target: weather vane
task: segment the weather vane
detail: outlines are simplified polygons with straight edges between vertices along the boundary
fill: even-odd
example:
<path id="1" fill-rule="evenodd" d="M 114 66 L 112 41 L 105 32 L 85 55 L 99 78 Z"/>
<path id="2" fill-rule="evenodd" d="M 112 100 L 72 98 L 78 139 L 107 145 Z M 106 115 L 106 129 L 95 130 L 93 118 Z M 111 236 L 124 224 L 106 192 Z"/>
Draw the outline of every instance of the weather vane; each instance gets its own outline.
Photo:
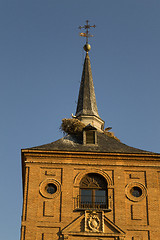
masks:
<path id="1" fill-rule="evenodd" d="M 86 25 L 82 26 L 79 26 L 79 30 L 80 29 L 84 28 L 86 31 L 85 33 L 80 33 L 79 35 L 83 37 L 86 37 L 86 43 L 84 47 L 84 49 L 87 53 L 89 51 L 91 47 L 88 43 L 88 39 L 89 37 L 93 37 L 93 35 L 89 34 L 89 30 L 92 26 L 94 28 L 97 26 L 95 25 L 91 26 L 90 24 L 89 26 L 89 22 L 90 21 L 86 20 Z"/>

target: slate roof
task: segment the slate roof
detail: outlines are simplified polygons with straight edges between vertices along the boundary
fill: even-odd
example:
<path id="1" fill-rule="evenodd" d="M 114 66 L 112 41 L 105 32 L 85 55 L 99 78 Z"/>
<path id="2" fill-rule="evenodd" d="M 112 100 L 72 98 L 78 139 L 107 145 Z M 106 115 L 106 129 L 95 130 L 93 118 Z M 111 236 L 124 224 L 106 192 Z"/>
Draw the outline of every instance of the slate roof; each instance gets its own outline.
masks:
<path id="1" fill-rule="evenodd" d="M 126 145 L 111 137 L 110 137 L 103 133 L 97 132 L 98 144 L 96 145 L 85 145 L 82 143 L 82 139 L 73 135 L 68 135 L 54 142 L 47 144 L 31 148 L 28 149 L 31 150 L 42 150 L 49 151 L 53 150 L 54 151 L 58 150 L 63 151 L 86 152 L 90 152 L 109 153 L 129 153 L 134 154 L 141 153 L 141 154 L 145 153 L 152 154 L 151 152 L 146 151 L 131 147 Z"/>
<path id="2" fill-rule="evenodd" d="M 98 109 L 97 107 L 95 93 L 93 81 L 91 68 L 90 59 L 88 53 L 87 51 L 84 63 L 82 75 L 80 88 L 79 93 L 77 108 L 76 112 L 76 116 L 86 116 L 84 115 L 91 116 L 96 116 L 100 118 L 98 113 Z"/>

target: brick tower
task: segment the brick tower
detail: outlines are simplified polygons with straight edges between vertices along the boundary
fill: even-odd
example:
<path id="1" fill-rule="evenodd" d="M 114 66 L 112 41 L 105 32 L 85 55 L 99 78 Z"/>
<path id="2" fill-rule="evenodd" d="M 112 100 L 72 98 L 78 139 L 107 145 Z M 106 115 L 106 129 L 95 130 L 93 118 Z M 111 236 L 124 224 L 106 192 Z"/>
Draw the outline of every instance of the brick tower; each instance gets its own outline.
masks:
<path id="1" fill-rule="evenodd" d="M 71 126 L 70 129 L 62 129 L 68 133 L 64 137 L 54 142 L 40 146 L 35 147 L 22 150 L 23 193 L 23 208 L 21 234 L 21 240 L 124 240 L 160 240 L 160 155 L 155 153 L 145 151 L 127 146 L 121 142 L 104 128 L 104 122 L 99 116 L 96 102 L 89 55 L 90 46 L 87 41 L 84 49 L 86 51 L 76 113 L 73 119 L 68 120 Z M 75 125 L 79 126 L 78 131 Z"/>

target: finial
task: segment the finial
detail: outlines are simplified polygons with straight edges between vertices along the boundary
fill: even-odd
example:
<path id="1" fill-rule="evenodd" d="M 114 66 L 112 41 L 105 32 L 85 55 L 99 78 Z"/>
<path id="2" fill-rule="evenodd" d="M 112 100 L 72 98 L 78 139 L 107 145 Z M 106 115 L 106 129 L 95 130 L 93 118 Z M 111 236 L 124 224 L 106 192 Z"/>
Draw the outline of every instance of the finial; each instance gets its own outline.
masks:
<path id="1" fill-rule="evenodd" d="M 83 49 L 87 52 L 89 52 L 91 48 L 90 44 L 88 44 L 88 39 L 89 37 L 93 37 L 93 35 L 89 34 L 89 29 L 92 27 L 96 28 L 95 27 L 97 26 L 93 25 L 94 26 L 89 25 L 89 21 L 87 19 L 86 21 L 86 25 L 82 26 L 79 26 L 79 29 L 83 29 L 82 28 L 86 29 L 86 31 L 87 32 L 78 34 L 83 37 L 86 37 L 86 43 L 83 48 L 85 48 Z"/>

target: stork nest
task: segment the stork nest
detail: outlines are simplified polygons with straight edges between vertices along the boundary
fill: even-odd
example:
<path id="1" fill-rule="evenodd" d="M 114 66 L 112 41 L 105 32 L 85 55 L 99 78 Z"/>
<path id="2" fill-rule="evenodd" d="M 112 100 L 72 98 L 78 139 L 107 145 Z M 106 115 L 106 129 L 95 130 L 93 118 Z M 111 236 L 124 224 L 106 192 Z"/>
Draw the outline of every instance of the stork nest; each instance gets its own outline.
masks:
<path id="1" fill-rule="evenodd" d="M 85 124 L 80 121 L 79 120 L 75 118 L 71 119 L 68 119 L 64 118 L 63 120 L 62 118 L 62 122 L 60 128 L 60 129 L 64 134 L 68 133 L 66 134 L 72 134 L 81 135 L 83 131 L 83 129 L 85 126 Z"/>
<path id="2" fill-rule="evenodd" d="M 119 139 L 115 136 L 113 132 L 104 131 L 104 135 L 105 134 L 109 137 L 113 138 L 120 142 L 120 139 Z"/>
<path id="3" fill-rule="evenodd" d="M 86 125 L 79 120 L 75 118 L 71 118 L 67 119 L 65 118 L 63 119 L 62 120 L 62 124 L 61 122 L 60 130 L 65 134 L 70 134 L 80 136 L 82 135 L 83 129 Z M 104 130 L 104 134 L 105 134 L 109 137 L 113 138 L 120 142 L 120 140 L 115 136 L 113 132 L 109 132 L 106 128 L 106 130 Z"/>

